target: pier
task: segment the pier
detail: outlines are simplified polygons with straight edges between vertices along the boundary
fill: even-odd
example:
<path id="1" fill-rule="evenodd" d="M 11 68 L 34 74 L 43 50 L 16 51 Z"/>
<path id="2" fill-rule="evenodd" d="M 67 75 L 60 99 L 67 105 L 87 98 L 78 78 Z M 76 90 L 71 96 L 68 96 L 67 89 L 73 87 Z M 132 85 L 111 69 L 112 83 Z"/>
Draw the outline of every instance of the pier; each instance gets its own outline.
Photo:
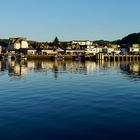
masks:
<path id="1" fill-rule="evenodd" d="M 110 61 L 140 61 L 140 55 L 103 55 L 102 53 L 102 59 L 99 60 Z"/>

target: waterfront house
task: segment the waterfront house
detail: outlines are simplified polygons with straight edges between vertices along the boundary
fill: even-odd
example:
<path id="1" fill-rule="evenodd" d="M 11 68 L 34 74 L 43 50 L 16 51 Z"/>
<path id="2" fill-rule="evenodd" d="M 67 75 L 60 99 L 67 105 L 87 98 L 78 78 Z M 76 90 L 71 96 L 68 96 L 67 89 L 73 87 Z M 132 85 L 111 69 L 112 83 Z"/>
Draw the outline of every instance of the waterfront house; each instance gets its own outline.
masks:
<path id="1" fill-rule="evenodd" d="M 70 43 L 75 44 L 79 44 L 81 46 L 92 46 L 93 45 L 93 41 L 85 40 L 74 40 Z"/>
<path id="2" fill-rule="evenodd" d="M 69 43 L 68 44 L 67 49 L 64 50 L 64 53 L 68 55 L 77 55 L 85 53 L 85 46 L 81 46 L 75 41 L 76 42 L 73 41 Z"/>
<path id="3" fill-rule="evenodd" d="M 48 53 L 48 49 L 42 49 L 41 52 L 42 50 L 42 55 L 47 55 Z"/>
<path id="4" fill-rule="evenodd" d="M 64 54 L 65 50 L 60 48 L 59 47 L 56 51 L 59 53 L 57 54 Z"/>
<path id="5" fill-rule="evenodd" d="M 50 47 L 48 43 L 47 42 L 45 43 L 41 43 L 39 47 L 43 49 L 50 49 Z"/>
<path id="6" fill-rule="evenodd" d="M 139 54 L 140 52 L 140 45 L 138 44 L 134 44 L 130 47 L 129 48 L 129 53 L 132 54 Z"/>
<path id="7" fill-rule="evenodd" d="M 69 42 L 71 43 L 68 43 L 67 49 L 70 50 L 79 50 L 80 49 L 80 45 L 77 43 Z"/>
<path id="8" fill-rule="evenodd" d="M 103 48 L 104 47 L 97 45 L 96 48 L 96 54 L 99 53 L 103 53 L 103 50 L 102 52 Z"/>
<path id="9" fill-rule="evenodd" d="M 68 55 L 80 55 L 85 54 L 85 50 L 79 50 L 81 49 L 78 50 L 68 49 L 64 52 Z"/>
<path id="10" fill-rule="evenodd" d="M 30 55 L 35 55 L 37 52 L 37 50 L 33 48 L 29 48 L 27 51 L 27 54 Z"/>
<path id="11" fill-rule="evenodd" d="M 41 52 L 42 50 L 42 55 L 57 55 L 58 53 L 59 52 L 49 49 L 42 49 Z"/>
<path id="12" fill-rule="evenodd" d="M 120 49 L 120 45 L 109 44 L 108 46 L 103 47 L 102 52 L 105 54 L 120 54 L 121 50 Z"/>
<path id="13" fill-rule="evenodd" d="M 66 54 L 75 55 L 89 54 L 93 54 L 94 55 L 95 54 L 97 49 L 95 47 L 93 43 L 93 41 L 85 40 L 74 40 L 68 43 L 67 51 L 66 49 L 65 52 Z"/>
<path id="14" fill-rule="evenodd" d="M 120 47 L 121 49 L 120 45 L 118 45 L 112 44 L 111 47 L 114 48 L 114 54 L 118 54 L 117 55 L 121 53 L 121 51 Z"/>
<path id="15" fill-rule="evenodd" d="M 88 55 L 96 55 L 94 54 L 99 53 L 99 48 L 94 46 L 86 46 L 85 49 L 85 53 Z"/>
<path id="16" fill-rule="evenodd" d="M 11 38 L 9 39 L 8 50 L 15 50 L 24 49 L 28 49 L 28 43 L 26 38 Z"/>
<path id="17" fill-rule="evenodd" d="M 105 46 L 102 48 L 102 52 L 105 54 L 112 54 L 114 52 L 114 48 L 113 48 L 109 46 Z"/>
<path id="18" fill-rule="evenodd" d="M 65 51 L 60 48 L 56 48 L 55 50 L 53 46 L 48 46 L 47 48 L 43 48 L 42 51 L 42 55 L 54 55 L 61 54 Z"/>

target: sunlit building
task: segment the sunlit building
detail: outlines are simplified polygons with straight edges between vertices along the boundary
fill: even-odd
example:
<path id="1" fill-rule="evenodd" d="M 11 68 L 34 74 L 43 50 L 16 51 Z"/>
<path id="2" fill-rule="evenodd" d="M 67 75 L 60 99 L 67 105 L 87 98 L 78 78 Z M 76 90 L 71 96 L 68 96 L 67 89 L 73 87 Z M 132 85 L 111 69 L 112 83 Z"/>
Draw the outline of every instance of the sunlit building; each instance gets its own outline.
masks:
<path id="1" fill-rule="evenodd" d="M 140 53 L 140 45 L 138 44 L 134 44 L 129 48 L 129 52 L 133 54 L 137 54 Z"/>
<path id="2" fill-rule="evenodd" d="M 9 41 L 8 47 L 7 51 L 10 51 L 22 49 L 28 49 L 29 46 L 26 38 L 10 38 Z"/>

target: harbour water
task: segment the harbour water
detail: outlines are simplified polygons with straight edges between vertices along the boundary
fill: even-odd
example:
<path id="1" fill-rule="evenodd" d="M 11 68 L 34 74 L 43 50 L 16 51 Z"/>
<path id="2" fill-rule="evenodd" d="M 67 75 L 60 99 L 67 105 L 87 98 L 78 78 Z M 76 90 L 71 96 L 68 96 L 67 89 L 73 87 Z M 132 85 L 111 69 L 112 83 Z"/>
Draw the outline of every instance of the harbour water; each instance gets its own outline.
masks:
<path id="1" fill-rule="evenodd" d="M 140 138 L 140 62 L 95 62 L 89 61 L 85 62 L 63 61 L 54 62 L 48 61 L 22 61 L 18 62 L 14 61 L 0 61 L 0 140 L 33 140 L 92 140 L 139 140 Z"/>

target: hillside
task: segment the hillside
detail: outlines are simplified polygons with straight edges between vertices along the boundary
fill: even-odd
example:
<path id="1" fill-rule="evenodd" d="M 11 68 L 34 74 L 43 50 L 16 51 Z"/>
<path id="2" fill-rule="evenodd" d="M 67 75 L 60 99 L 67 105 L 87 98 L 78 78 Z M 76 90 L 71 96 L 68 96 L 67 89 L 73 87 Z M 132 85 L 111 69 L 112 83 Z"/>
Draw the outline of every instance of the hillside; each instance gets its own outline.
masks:
<path id="1" fill-rule="evenodd" d="M 119 44 L 140 44 L 140 33 L 134 33 L 130 34 L 122 39 L 122 40 L 119 41 Z"/>
<path id="2" fill-rule="evenodd" d="M 106 45 L 111 43 L 114 44 L 120 44 L 118 45 L 127 44 L 131 44 L 129 45 L 136 44 L 140 44 L 140 31 L 139 33 L 135 33 L 129 34 L 129 35 L 125 37 L 120 40 L 110 41 L 102 40 L 98 40 L 94 42 L 98 44 L 101 45 Z"/>

